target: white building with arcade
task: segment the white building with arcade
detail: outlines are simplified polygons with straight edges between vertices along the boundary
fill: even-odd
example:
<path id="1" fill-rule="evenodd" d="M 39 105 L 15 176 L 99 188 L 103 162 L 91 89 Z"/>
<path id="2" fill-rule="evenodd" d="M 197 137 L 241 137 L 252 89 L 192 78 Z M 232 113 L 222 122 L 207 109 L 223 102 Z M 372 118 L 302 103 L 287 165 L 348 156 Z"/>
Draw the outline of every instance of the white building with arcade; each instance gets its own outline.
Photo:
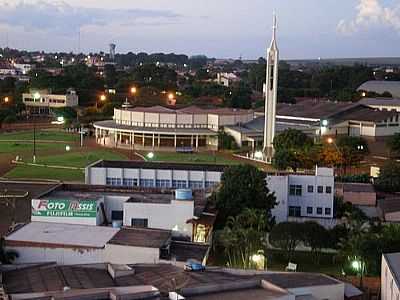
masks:
<path id="1" fill-rule="evenodd" d="M 218 150 L 218 136 L 219 130 L 226 126 L 230 126 L 244 124 L 254 119 L 254 110 L 248 110 L 229 108 L 223 108 L 205 109 L 195 106 L 191 106 L 180 109 L 172 109 L 160 106 L 155 106 L 151 107 L 119 108 L 114 110 L 114 116 L 113 120 L 102 121 L 94 123 L 96 139 L 97 143 L 109 147 L 114 147 L 132 149 L 146 149 L 169 150 L 183 149 L 190 150 Z"/>

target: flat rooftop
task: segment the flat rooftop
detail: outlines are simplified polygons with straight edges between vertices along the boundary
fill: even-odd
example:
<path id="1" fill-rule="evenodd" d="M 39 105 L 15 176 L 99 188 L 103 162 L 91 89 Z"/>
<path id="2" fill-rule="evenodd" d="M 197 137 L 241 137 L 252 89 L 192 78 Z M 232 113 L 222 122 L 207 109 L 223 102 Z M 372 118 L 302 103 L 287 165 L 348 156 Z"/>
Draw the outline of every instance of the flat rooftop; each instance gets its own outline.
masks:
<path id="1" fill-rule="evenodd" d="M 170 204 L 174 197 L 173 193 L 171 192 L 170 194 L 164 193 L 166 194 L 157 193 L 159 194 L 153 193 L 138 193 L 132 194 L 127 202 L 132 203 L 138 203 L 159 204 Z"/>
<path id="2" fill-rule="evenodd" d="M 123 168 L 140 169 L 144 169 L 175 170 L 183 170 L 204 171 L 208 171 L 223 172 L 227 165 L 203 164 L 174 163 L 149 162 L 137 161 L 114 161 L 102 160 L 90 166 L 92 168 Z"/>
<path id="3" fill-rule="evenodd" d="M 327 276 L 319 274 L 297 273 L 269 273 L 257 275 L 243 272 L 239 275 L 226 272 L 222 269 L 208 269 L 203 272 L 189 272 L 170 264 L 151 264 L 129 265 L 136 273 L 113 279 L 108 272 L 105 264 L 73 266 L 60 266 L 47 264 L 42 266 L 34 266 L 3 272 L 5 291 L 12 294 L 53 291 L 61 291 L 66 285 L 74 289 L 90 289 L 97 288 L 139 286 L 154 286 L 165 296 L 171 291 L 176 290 L 191 300 L 210 299 L 227 299 L 231 300 L 242 299 L 267 299 L 280 293 L 275 294 L 268 290 L 260 289 L 260 280 L 265 280 L 283 289 L 302 287 L 334 285 L 341 284 L 341 282 Z M 255 298 L 247 297 L 253 294 Z"/>
<path id="4" fill-rule="evenodd" d="M 158 249 L 167 244 L 171 237 L 171 231 L 167 230 L 150 229 L 130 228 L 124 227 L 116 234 L 112 238 L 109 242 L 109 244 L 129 246 L 135 247 L 156 248 Z"/>
<path id="5" fill-rule="evenodd" d="M 107 242 L 112 239 L 119 229 L 109 227 L 77 225 L 57 223 L 35 222 L 31 222 L 14 231 L 5 237 L 6 245 L 11 246 L 20 246 L 61 247 L 68 247 L 73 248 L 77 247 L 84 248 L 104 248 Z"/>
<path id="6" fill-rule="evenodd" d="M 209 293 L 202 295 L 200 295 L 185 297 L 185 299 L 190 300 L 241 300 L 246 299 L 259 300 L 263 300 L 276 299 L 280 297 L 284 297 L 287 293 L 280 292 L 262 288 L 260 287 L 238 290 L 227 291 L 223 292 Z"/>
<path id="7" fill-rule="evenodd" d="M 10 195 L 26 195 L 26 197 L 16 199 L 16 207 L 15 211 L 10 207 L 2 205 L 0 211 L 0 236 L 5 235 L 8 231 L 13 221 L 17 223 L 26 223 L 30 221 L 31 215 L 31 199 L 36 198 L 53 188 L 59 185 L 60 183 L 48 182 L 22 181 L 4 180 L 0 180 L 0 197 Z M 0 198 L 0 202 L 5 201 Z"/>

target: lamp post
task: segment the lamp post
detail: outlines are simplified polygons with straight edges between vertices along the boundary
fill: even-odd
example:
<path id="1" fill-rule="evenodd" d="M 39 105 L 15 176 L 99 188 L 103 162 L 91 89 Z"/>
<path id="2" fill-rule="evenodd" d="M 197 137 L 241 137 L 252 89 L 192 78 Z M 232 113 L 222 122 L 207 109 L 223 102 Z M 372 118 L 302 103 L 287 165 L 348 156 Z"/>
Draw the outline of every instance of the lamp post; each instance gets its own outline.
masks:
<path id="1" fill-rule="evenodd" d="M 130 89 L 130 92 L 133 98 L 133 101 L 137 100 L 135 98 L 137 92 L 137 88 L 134 86 L 133 85 Z"/>
<path id="2" fill-rule="evenodd" d="M 107 98 L 105 94 L 101 94 L 99 98 L 100 102 L 104 102 L 108 99 Z M 98 101 L 96 101 L 96 109 L 97 111 L 99 107 L 98 106 Z"/>
<path id="3" fill-rule="evenodd" d="M 36 117 L 34 113 L 33 116 L 33 163 L 36 163 Z M 40 100 L 41 97 L 39 93 L 37 91 L 33 96 L 35 102 L 37 101 L 35 100 Z"/>
<path id="4" fill-rule="evenodd" d="M 343 155 L 342 151 L 341 151 L 335 142 L 335 140 L 331 137 L 327 139 L 328 144 L 334 145 L 334 146 L 340 155 L 341 157 L 340 164 L 340 168 L 342 171 L 343 167 L 343 157 L 344 159 Z"/>

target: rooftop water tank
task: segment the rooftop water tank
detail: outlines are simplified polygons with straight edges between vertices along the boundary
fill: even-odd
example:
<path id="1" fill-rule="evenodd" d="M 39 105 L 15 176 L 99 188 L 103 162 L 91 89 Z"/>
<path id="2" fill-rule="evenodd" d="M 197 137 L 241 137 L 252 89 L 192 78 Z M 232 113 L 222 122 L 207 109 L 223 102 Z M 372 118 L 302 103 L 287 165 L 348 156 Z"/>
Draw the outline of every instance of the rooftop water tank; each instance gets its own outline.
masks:
<path id="1" fill-rule="evenodd" d="M 121 228 L 123 224 L 123 222 L 119 220 L 113 220 L 112 223 L 112 227 L 115 228 Z"/>
<path id="2" fill-rule="evenodd" d="M 177 189 L 175 192 L 175 196 L 176 200 L 191 200 L 193 199 L 192 190 L 190 189 Z"/>

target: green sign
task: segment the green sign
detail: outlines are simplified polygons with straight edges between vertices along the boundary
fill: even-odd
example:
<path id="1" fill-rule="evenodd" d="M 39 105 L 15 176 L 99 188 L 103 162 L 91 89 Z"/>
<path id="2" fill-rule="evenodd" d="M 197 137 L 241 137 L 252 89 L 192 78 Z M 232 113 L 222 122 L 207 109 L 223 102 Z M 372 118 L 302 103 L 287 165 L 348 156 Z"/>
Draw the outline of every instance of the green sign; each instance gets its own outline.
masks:
<path id="1" fill-rule="evenodd" d="M 96 201 L 86 200 L 79 201 L 73 200 L 32 200 L 32 216 L 45 217 L 64 217 L 87 218 L 96 218 L 97 212 L 97 205 Z"/>

